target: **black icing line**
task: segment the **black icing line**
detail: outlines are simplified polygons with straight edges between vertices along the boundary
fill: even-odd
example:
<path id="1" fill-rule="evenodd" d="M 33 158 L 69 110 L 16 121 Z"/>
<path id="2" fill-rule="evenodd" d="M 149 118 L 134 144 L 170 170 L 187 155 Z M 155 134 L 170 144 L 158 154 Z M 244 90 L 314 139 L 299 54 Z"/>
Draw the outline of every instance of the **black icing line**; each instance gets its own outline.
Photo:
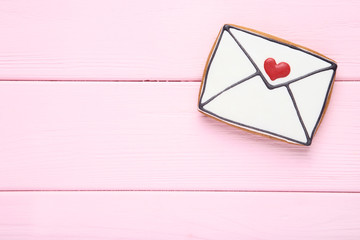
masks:
<path id="1" fill-rule="evenodd" d="M 225 25 L 223 31 L 227 31 L 248 58 L 257 71 L 269 90 L 284 86 L 287 86 L 292 83 L 300 80 L 304 78 L 320 72 L 336 68 L 336 64 L 328 60 L 303 49 L 299 48 L 295 46 L 283 43 L 266 37 L 261 35 L 256 34 L 252 32 L 246 31 L 242 29 L 239 29 L 229 25 Z M 241 44 L 229 30 L 231 28 L 233 28 L 264 39 L 275 43 L 290 47 L 291 48 L 305 53 L 320 59 L 330 64 L 332 64 L 328 67 L 322 68 L 309 73 L 303 75 L 294 79 L 288 81 L 284 83 L 276 85 L 275 86 L 270 84 L 260 70 L 253 60 L 250 55 Z"/>
<path id="2" fill-rule="evenodd" d="M 240 84 L 256 76 L 258 76 L 258 73 L 257 72 L 253 74 L 233 84 L 226 88 L 220 92 L 216 94 L 203 103 L 200 103 L 201 106 L 204 106 L 209 103 L 223 93 Z"/>
<path id="3" fill-rule="evenodd" d="M 310 138 L 309 134 L 307 128 L 306 128 L 303 120 L 297 105 L 296 100 L 289 86 L 291 84 L 289 83 L 282 86 L 285 86 L 291 98 L 292 102 L 297 114 L 299 120 L 304 132 L 307 139 L 308 144 L 306 145 L 310 145 L 311 143 L 314 131 L 312 133 Z M 222 91 L 213 96 L 203 103 L 198 105 L 203 107 L 225 92 L 240 84 L 257 76 L 262 76 L 257 72 L 253 74 L 231 85 Z M 323 113 L 325 104 L 328 97 L 329 91 L 330 88 L 328 88 L 326 96 L 324 100 L 323 106 L 320 112 L 320 114 L 315 124 L 314 129 L 319 125 L 319 122 Z M 333 69 L 329 67 L 315 71 L 312 72 L 303 76 L 304 77 L 297 79 L 299 80 L 324 71 L 331 70 Z M 335 71 L 333 71 L 333 75 L 330 84 L 331 82 L 330 87 L 334 78 L 334 75 Z M 267 81 L 263 81 L 266 86 Z M 291 83 L 295 82 L 296 81 L 292 81 Z"/>
<path id="4" fill-rule="evenodd" d="M 335 66 L 335 69 L 333 71 L 332 78 L 328 87 L 327 93 L 325 97 L 321 111 L 314 128 L 310 138 L 311 141 L 315 133 L 319 126 L 321 119 L 324 114 L 325 109 L 328 101 L 329 101 L 329 98 L 330 92 L 334 82 L 336 71 L 337 66 Z"/>
<path id="5" fill-rule="evenodd" d="M 203 84 L 199 101 L 199 108 L 201 104 L 202 106 L 203 106 L 207 104 L 220 95 L 224 92 L 247 80 L 248 80 L 257 75 L 261 74 L 260 78 L 261 77 L 263 81 L 267 83 L 266 80 L 263 75 L 262 75 L 260 70 L 250 56 L 241 45 L 228 29 L 228 25 L 224 25 L 222 30 L 218 38 L 214 49 L 211 55 L 210 59 L 208 63 L 206 72 L 204 78 Z M 201 103 L 206 87 L 208 74 L 212 63 L 217 51 L 221 41 L 224 31 L 227 31 L 228 33 L 238 45 L 250 61 L 256 70 L 255 73 L 231 85 L 213 96 L 205 102 Z"/>
<path id="6" fill-rule="evenodd" d="M 236 126 L 244 127 L 245 128 L 254 130 L 261 133 L 261 132 L 271 136 L 279 138 L 292 142 L 304 145 L 310 145 L 311 141 L 304 142 L 294 139 L 282 135 L 258 128 L 244 124 L 228 119 L 220 116 L 210 111 L 205 109 L 202 107 L 200 107 L 199 110 L 212 116 L 218 119 Z"/>
<path id="7" fill-rule="evenodd" d="M 212 53 L 209 61 L 206 67 L 207 68 L 206 71 L 205 75 L 203 79 L 203 82 L 200 96 L 199 101 L 199 107 L 200 109 L 200 104 L 204 94 L 206 87 L 207 83 L 207 79 L 210 67 L 218 49 L 220 41 L 221 41 L 224 31 L 226 25 L 225 25 L 218 38 L 214 49 Z"/>
<path id="8" fill-rule="evenodd" d="M 330 67 L 327 67 L 317 70 L 314 71 L 297 78 L 294 79 L 284 84 L 283 86 L 289 86 L 290 84 L 300 80 L 308 77 L 318 73 L 330 70 L 332 70 L 335 68 L 332 66 L 328 66 Z"/>
<path id="9" fill-rule="evenodd" d="M 327 93 L 324 99 L 323 105 L 318 118 L 316 122 L 313 131 L 310 137 L 303 120 L 299 110 L 294 96 L 289 86 L 287 85 L 285 86 L 287 90 L 292 101 L 293 105 L 295 109 L 300 123 L 307 140 L 307 142 L 305 143 L 285 136 L 262 129 L 246 125 L 220 116 L 210 111 L 205 109 L 204 106 L 210 102 L 223 93 L 236 86 L 254 77 L 259 76 L 258 74 L 253 74 L 239 82 L 234 84 L 230 88 L 223 91 L 214 96 L 210 101 L 210 99 L 203 104 L 202 103 L 199 107 L 200 110 L 226 122 L 228 122 L 236 126 L 241 126 L 271 135 L 281 138 L 307 146 L 311 145 L 312 140 L 317 128 L 318 128 L 322 116 L 323 116 L 326 104 L 330 93 L 331 87 L 334 81 L 335 74 L 335 70 L 333 70 L 333 75 L 327 90 Z M 332 70 L 331 68 L 327 70 Z"/>
<path id="10" fill-rule="evenodd" d="M 268 89 L 273 89 L 270 87 L 272 87 L 267 81 L 266 79 L 260 70 L 255 62 L 250 55 L 240 43 L 234 36 L 231 32 L 228 27 L 230 25 L 225 25 L 223 31 L 227 31 L 233 39 L 238 45 L 245 55 L 246 55 L 248 59 L 256 70 L 256 72 L 264 82 Z"/>
<path id="11" fill-rule="evenodd" d="M 266 80 L 263 79 L 261 73 L 259 73 L 258 71 L 253 74 L 231 85 L 213 96 L 203 103 L 199 103 L 199 105 L 204 106 L 209 103 L 217 97 L 223 93 L 240 84 L 254 77 L 259 76 L 263 81 L 265 85 L 266 86 L 271 90 L 279 87 L 281 86 L 277 86 L 274 88 L 269 88 L 267 84 L 268 84 Z M 290 82 L 286 84 L 282 85 L 289 89 L 289 85 L 292 83 L 308 77 L 318 73 L 330 70 L 332 70 L 332 67 L 328 67 L 326 68 L 320 69 L 307 74 L 301 77 L 297 78 Z M 333 80 L 332 78 L 331 82 Z"/>
<path id="12" fill-rule="evenodd" d="M 272 42 L 277 43 L 282 45 L 287 46 L 293 49 L 301 51 L 313 56 L 326 62 L 327 62 L 332 65 L 336 65 L 336 63 L 326 58 L 312 52 L 308 50 L 291 44 L 283 42 L 278 41 L 272 38 L 267 37 L 258 33 L 253 32 L 249 30 L 241 29 L 243 28 L 238 28 L 234 26 L 226 24 L 227 25 L 224 25 L 223 29 L 228 30 L 231 28 L 233 28 L 237 30 L 242 31 L 249 34 L 259 37 Z"/>
<path id="13" fill-rule="evenodd" d="M 297 114 L 298 118 L 298 120 L 299 120 L 302 127 L 307 140 L 307 144 L 305 145 L 309 145 L 311 144 L 311 140 L 309 136 L 308 132 L 306 128 L 303 120 L 297 105 L 293 94 L 289 86 L 286 86 L 286 88 L 291 98 L 292 102 Z"/>
<path id="14" fill-rule="evenodd" d="M 245 49 L 229 30 L 229 29 L 224 27 L 224 30 L 222 31 L 227 31 L 229 34 L 238 45 L 243 52 L 247 57 L 250 62 L 251 62 L 253 66 L 256 70 L 256 71 L 260 76 L 261 78 L 265 78 L 264 77 L 261 72 L 260 70 L 254 61 L 249 54 Z M 224 25 L 227 26 L 229 25 Z"/>
<path id="15" fill-rule="evenodd" d="M 210 111 L 205 109 L 204 106 L 216 98 L 223 93 L 240 84 L 254 77 L 259 76 L 259 74 L 252 74 L 252 75 L 232 85 L 231 88 L 224 90 L 211 98 L 204 103 L 200 105 L 199 109 L 212 115 L 220 119 L 233 124 L 234 125 L 243 126 L 247 128 L 249 128 L 272 135 L 286 139 L 291 141 L 294 142 L 300 143 L 304 145 L 310 145 L 312 139 L 310 138 L 299 110 L 297 105 L 293 94 L 289 87 L 290 86 L 285 86 L 288 92 L 295 110 L 298 118 L 298 120 L 301 125 L 303 132 L 304 133 L 306 138 L 306 142 L 303 142 L 289 138 L 279 134 L 271 132 L 270 131 L 254 127 L 249 126 L 235 121 L 224 118 Z"/>

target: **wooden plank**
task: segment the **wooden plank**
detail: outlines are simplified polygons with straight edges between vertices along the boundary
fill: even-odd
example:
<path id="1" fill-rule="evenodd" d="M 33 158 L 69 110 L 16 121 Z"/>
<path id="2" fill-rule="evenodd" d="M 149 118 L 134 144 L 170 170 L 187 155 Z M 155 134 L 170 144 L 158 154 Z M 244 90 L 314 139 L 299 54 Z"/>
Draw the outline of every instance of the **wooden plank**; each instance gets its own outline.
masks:
<path id="1" fill-rule="evenodd" d="M 205 116 L 197 111 L 197 99 L 199 83 L 172 83 L 30 82 L 0 82 L 0 190 L 105 190 L 214 190 L 319 191 L 360 191 L 360 116 L 359 112 L 360 100 L 360 82 L 337 82 L 334 87 L 332 99 L 324 119 L 310 147 L 298 146 L 243 131 L 219 122 Z"/>
<path id="2" fill-rule="evenodd" d="M 33 193 L 13 193 L 0 193 L 0 238 L 8 240 L 19 239 L 23 240 L 76 239 L 110 239 L 177 240 L 184 239 L 236 239 L 251 240 L 255 239 L 272 240 L 296 240 L 311 239 L 328 240 L 333 239 L 356 240 L 360 239 L 360 194 L 337 194 L 295 193 L 235 193 L 133 192 L 40 192 Z"/>
<path id="3" fill-rule="evenodd" d="M 0 79 L 53 80 L 172 80 L 200 80 L 209 51 L 221 26 L 226 23 L 242 25 L 275 35 L 314 49 L 339 62 L 338 80 L 359 80 L 360 57 L 359 52 L 360 29 L 358 9 L 360 9 L 360 2 L 356 0 L 320 0 L 315 2 L 311 0 L 296 1 L 274 0 L 269 5 L 267 0 L 248 1 L 244 0 L 215 1 L 201 0 L 166 1 L 160 0 L 147 1 L 83 0 L 66 1 L 60 0 L 49 1 L 45 0 L 14 0 L 0 2 L 0 27 L 1 31 L 0 46 Z"/>

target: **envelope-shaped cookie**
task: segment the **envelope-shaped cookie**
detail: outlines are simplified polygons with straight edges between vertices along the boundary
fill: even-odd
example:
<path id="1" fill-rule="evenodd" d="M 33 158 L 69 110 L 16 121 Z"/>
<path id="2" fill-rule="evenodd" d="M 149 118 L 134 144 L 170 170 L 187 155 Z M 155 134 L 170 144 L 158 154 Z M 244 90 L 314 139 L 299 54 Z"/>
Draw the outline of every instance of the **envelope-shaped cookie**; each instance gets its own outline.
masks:
<path id="1" fill-rule="evenodd" d="M 310 145 L 326 108 L 333 83 L 337 66 L 335 62 L 316 52 L 269 35 L 252 30 L 232 25 L 225 25 L 222 29 L 209 56 L 205 70 L 199 97 L 199 110 L 204 113 L 224 122 L 253 131 L 295 143 Z"/>

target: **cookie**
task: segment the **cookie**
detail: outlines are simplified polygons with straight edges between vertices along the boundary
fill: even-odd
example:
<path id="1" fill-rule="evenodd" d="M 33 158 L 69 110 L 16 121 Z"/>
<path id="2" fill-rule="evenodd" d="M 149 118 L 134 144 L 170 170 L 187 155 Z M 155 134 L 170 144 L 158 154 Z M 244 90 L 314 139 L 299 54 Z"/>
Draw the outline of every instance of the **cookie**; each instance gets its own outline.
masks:
<path id="1" fill-rule="evenodd" d="M 231 125 L 294 143 L 305 145 L 310 145 L 317 129 L 325 112 L 329 100 L 337 66 L 334 61 L 312 50 L 264 33 L 235 25 L 225 25 L 220 32 L 211 51 L 205 68 L 199 95 L 198 106 L 200 112 Z"/>

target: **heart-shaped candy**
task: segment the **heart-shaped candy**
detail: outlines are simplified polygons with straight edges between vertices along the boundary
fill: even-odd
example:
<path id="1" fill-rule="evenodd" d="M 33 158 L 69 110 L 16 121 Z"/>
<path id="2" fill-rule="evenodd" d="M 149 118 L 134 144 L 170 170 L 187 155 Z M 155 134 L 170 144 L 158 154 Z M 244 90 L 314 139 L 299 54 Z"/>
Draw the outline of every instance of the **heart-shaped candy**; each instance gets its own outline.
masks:
<path id="1" fill-rule="evenodd" d="M 264 68 L 267 74 L 270 78 L 273 81 L 279 78 L 282 78 L 288 76 L 290 72 L 290 68 L 289 64 L 285 62 L 281 62 L 277 64 L 276 65 L 276 61 L 272 58 L 267 58 L 264 62 Z"/>

